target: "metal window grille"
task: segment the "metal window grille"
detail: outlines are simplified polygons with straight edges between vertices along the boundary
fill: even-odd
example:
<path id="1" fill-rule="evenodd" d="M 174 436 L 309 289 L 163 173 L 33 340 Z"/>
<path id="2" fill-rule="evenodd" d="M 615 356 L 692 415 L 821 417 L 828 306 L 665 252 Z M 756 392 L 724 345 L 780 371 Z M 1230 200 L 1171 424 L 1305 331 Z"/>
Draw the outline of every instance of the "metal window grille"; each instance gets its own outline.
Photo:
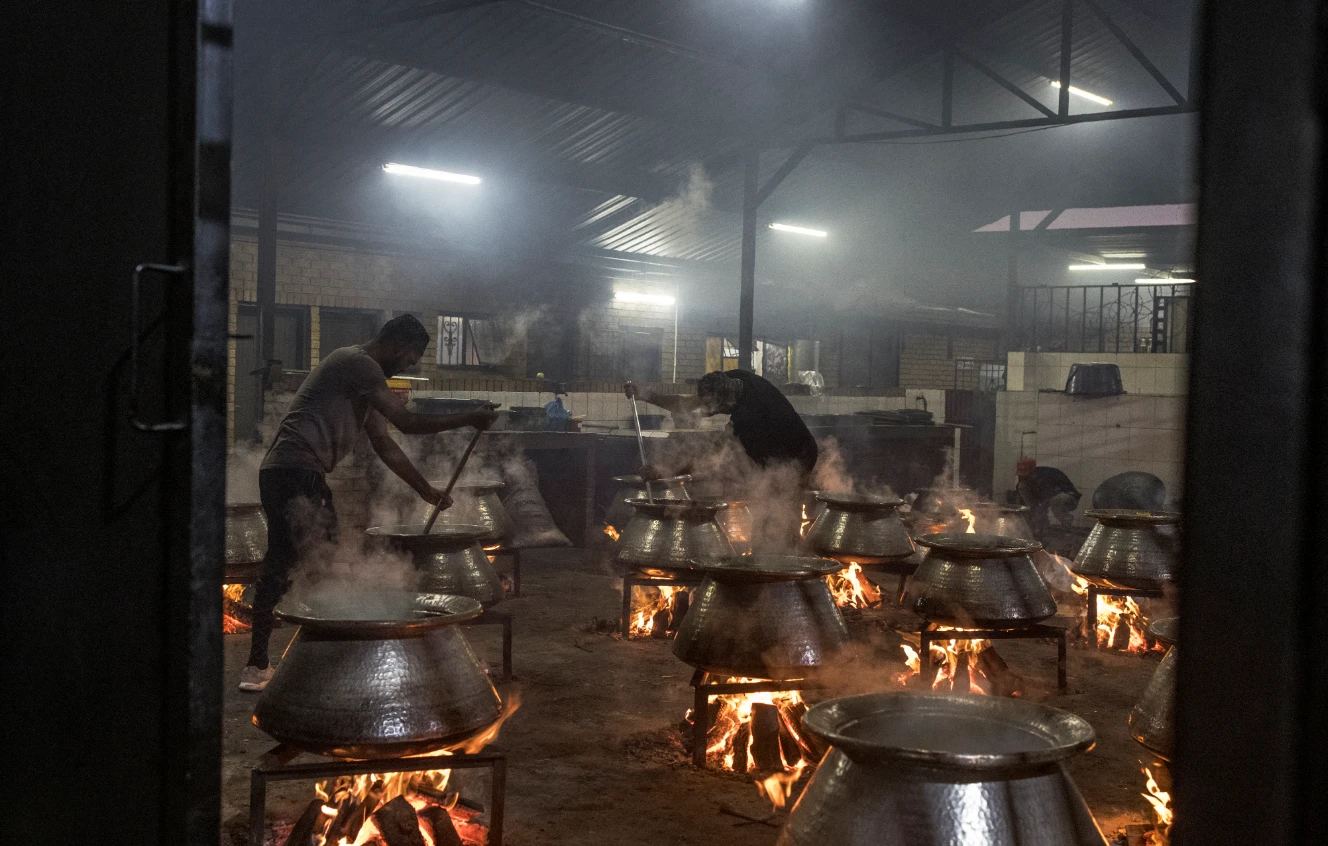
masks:
<path id="1" fill-rule="evenodd" d="M 1193 286 L 1188 284 L 1095 286 L 1036 286 L 1021 288 L 1013 321 L 1012 349 L 1032 352 L 1163 353 L 1187 352 L 1189 304 Z"/>

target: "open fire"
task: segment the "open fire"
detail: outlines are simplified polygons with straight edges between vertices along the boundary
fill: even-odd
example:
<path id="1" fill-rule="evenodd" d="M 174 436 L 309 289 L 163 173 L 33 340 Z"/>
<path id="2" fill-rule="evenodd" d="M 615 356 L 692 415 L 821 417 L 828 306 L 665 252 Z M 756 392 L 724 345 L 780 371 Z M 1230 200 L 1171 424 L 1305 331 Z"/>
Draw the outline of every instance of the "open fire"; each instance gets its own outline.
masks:
<path id="1" fill-rule="evenodd" d="M 881 592 L 867 580 L 861 566 L 856 562 L 850 562 L 845 569 L 824 578 L 838 607 L 865 608 L 880 606 Z"/>
<path id="2" fill-rule="evenodd" d="M 807 505 L 804 503 L 801 508 L 800 536 L 805 538 L 814 520 L 808 513 Z"/>
<path id="3" fill-rule="evenodd" d="M 988 695 L 1018 696 L 1020 691 L 1010 686 L 1014 677 L 987 639 L 932 641 L 930 645 L 932 666 L 937 669 L 929 684 L 932 690 L 966 692 Z M 897 676 L 897 681 L 907 686 L 913 678 L 921 675 L 922 663 L 919 649 L 906 643 L 901 645 L 908 671 Z"/>
<path id="4" fill-rule="evenodd" d="M 1171 798 L 1169 792 L 1161 790 L 1151 770 L 1147 767 L 1141 767 L 1142 771 L 1146 778 L 1145 786 L 1147 791 L 1141 794 L 1149 803 L 1153 811 L 1154 817 L 1154 831 L 1149 834 L 1149 846 L 1168 846 L 1170 840 L 1169 835 L 1173 820 L 1173 812 L 1171 806 Z M 1161 766 L 1155 762 L 1154 766 Z"/>
<path id="5" fill-rule="evenodd" d="M 458 792 L 449 789 L 451 769 L 442 768 L 417 772 L 349 775 L 315 783 L 315 798 L 289 832 L 284 843 L 317 846 L 401 846 L 423 842 L 428 846 L 483 846 L 488 840 L 488 828 L 478 822 L 479 811 L 462 804 Z M 501 717 L 487 729 L 452 750 L 443 750 L 433 754 L 443 763 L 453 753 L 475 754 L 497 738 L 502 726 L 520 707 L 519 691 L 510 691 Z"/>
<path id="6" fill-rule="evenodd" d="M 620 532 L 611 525 L 606 524 L 603 529 L 603 533 L 613 541 L 616 542 L 620 539 Z"/>
<path id="7" fill-rule="evenodd" d="M 732 772 L 754 774 L 759 792 L 777 809 L 786 807 L 794 785 L 806 767 L 816 758 L 802 732 L 801 720 L 808 707 L 798 691 L 777 691 L 716 696 L 711 707 L 715 715 L 707 737 L 707 757 L 709 764 Z M 729 678 L 724 683 L 749 683 L 759 680 L 746 678 Z M 695 720 L 690 709 L 687 715 L 688 722 Z"/>
<path id="8" fill-rule="evenodd" d="M 248 632 L 251 628 L 251 613 L 249 607 L 243 603 L 242 598 L 247 585 L 242 584 L 225 584 L 222 591 L 223 617 L 223 632 L 227 634 Z"/>
<path id="9" fill-rule="evenodd" d="M 1097 646 L 1138 654 L 1143 654 L 1152 651 L 1165 651 L 1165 645 L 1149 639 L 1147 632 L 1147 620 L 1133 598 L 1126 596 L 1110 596 L 1098 595 L 1096 599 L 1097 605 L 1097 625 L 1095 633 L 1084 632 L 1085 636 L 1096 636 Z M 1048 553 L 1055 563 L 1064 569 L 1071 581 L 1071 588 L 1078 595 L 1087 597 L 1090 582 L 1070 570 L 1068 560 L 1052 553 Z M 1083 626 L 1088 625 L 1086 616 Z"/>
<path id="10" fill-rule="evenodd" d="M 643 586 L 633 589 L 630 633 L 632 637 L 654 636 L 663 638 L 676 631 L 687 611 L 690 595 L 686 588 L 681 586 Z"/>
<path id="11" fill-rule="evenodd" d="M 973 509 L 961 508 L 957 509 L 960 516 L 967 524 L 965 533 L 972 534 L 976 533 L 975 526 L 976 520 Z"/>

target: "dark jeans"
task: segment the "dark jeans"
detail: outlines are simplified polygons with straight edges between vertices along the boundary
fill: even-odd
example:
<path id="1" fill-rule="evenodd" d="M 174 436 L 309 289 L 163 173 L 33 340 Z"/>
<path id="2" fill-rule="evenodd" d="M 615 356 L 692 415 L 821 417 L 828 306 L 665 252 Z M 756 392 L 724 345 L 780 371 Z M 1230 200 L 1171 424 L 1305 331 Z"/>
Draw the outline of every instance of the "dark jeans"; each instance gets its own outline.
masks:
<path id="1" fill-rule="evenodd" d="M 248 664 L 263 669 L 269 665 L 268 647 L 274 621 L 273 610 L 290 585 L 291 574 L 311 548 L 319 544 L 335 544 L 337 539 L 337 520 L 330 491 L 321 473 L 287 468 L 260 469 L 259 477 L 260 497 L 268 526 L 268 545 L 256 586 L 252 615 L 251 647 Z"/>

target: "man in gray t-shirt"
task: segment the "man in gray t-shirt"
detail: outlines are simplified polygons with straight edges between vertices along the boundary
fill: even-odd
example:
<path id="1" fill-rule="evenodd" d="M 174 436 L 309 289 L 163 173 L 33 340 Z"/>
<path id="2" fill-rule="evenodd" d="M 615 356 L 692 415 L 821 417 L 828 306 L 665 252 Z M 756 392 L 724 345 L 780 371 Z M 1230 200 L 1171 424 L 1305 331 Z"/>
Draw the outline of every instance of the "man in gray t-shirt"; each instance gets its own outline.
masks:
<path id="1" fill-rule="evenodd" d="M 240 690 L 261 691 L 272 676 L 268 653 L 274 610 L 310 541 L 336 542 L 336 515 L 325 477 L 351 450 L 362 429 L 382 461 L 428 503 L 450 506 L 451 500 L 431 485 L 388 433 L 388 421 L 405 434 L 428 434 L 470 426 L 484 430 L 497 416 L 489 410 L 450 415 L 418 415 L 407 410 L 402 400 L 387 387 L 386 379 L 416 364 L 429 341 L 427 330 L 411 315 L 403 315 L 388 322 L 374 339 L 366 344 L 337 349 L 323 359 L 304 381 L 280 426 L 259 473 L 260 496 L 268 525 L 268 547 L 257 584 L 253 608 L 250 656 L 240 680 Z"/>

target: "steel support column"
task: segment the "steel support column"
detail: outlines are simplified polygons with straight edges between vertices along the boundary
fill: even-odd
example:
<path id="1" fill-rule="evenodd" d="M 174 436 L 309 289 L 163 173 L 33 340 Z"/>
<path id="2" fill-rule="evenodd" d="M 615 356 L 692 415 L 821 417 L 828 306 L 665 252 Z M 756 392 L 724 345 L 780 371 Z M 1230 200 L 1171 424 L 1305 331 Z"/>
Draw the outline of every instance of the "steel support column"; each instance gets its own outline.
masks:
<path id="1" fill-rule="evenodd" d="M 1328 842 L 1328 819 L 1320 807 L 1328 785 L 1328 690 L 1320 644 L 1328 626 L 1326 519 L 1328 403 L 1325 365 L 1328 328 L 1323 281 L 1324 127 L 1322 71 L 1325 48 L 1321 4 L 1313 0 L 1260 3 L 1203 3 L 1199 208 L 1193 354 L 1188 401 L 1185 477 L 1184 563 L 1180 571 L 1180 642 L 1174 783 L 1177 846 L 1247 843 L 1280 846 Z M 1244 501 L 1274 504 L 1254 531 L 1231 520 L 1232 496 Z M 1264 339 L 1258 343 L 1232 343 L 1237 337 Z"/>
<path id="2" fill-rule="evenodd" d="M 756 242 L 756 217 L 759 206 L 759 149 L 754 148 L 747 152 L 744 161 L 743 225 L 739 314 L 739 369 L 750 370 L 752 366 L 752 350 L 754 339 L 754 297 Z"/>
<path id="3" fill-rule="evenodd" d="M 256 295 L 258 314 L 256 363 L 263 374 L 259 376 L 237 372 L 236 378 L 259 379 L 257 420 L 262 421 L 265 389 L 269 386 L 268 368 L 274 357 L 276 294 L 276 254 L 281 172 L 280 164 L 279 95 L 281 79 L 280 58 L 274 54 L 269 59 L 261 157 L 261 176 L 256 255 Z"/>

